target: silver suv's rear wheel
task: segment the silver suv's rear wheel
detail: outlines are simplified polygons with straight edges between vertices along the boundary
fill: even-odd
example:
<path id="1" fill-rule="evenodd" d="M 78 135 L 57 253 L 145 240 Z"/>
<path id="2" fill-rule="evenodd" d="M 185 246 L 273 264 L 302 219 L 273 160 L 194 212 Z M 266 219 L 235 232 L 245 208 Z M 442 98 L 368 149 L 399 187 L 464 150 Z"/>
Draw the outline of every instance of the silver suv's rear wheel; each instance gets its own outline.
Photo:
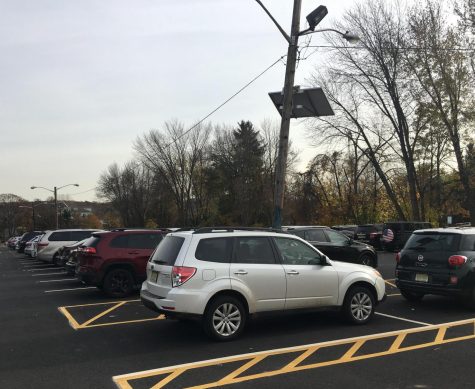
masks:
<path id="1" fill-rule="evenodd" d="M 240 300 L 232 296 L 219 296 L 210 303 L 206 310 L 203 320 L 203 325 L 206 333 L 211 337 L 217 340 L 225 341 L 234 339 L 240 335 L 243 330 L 246 321 L 247 315 L 243 305 Z"/>
<path id="2" fill-rule="evenodd" d="M 349 321 L 355 324 L 363 324 L 369 321 L 374 314 L 375 304 L 375 300 L 372 292 L 367 288 L 363 286 L 358 286 L 350 289 L 347 293 L 343 307 L 343 313 Z"/>

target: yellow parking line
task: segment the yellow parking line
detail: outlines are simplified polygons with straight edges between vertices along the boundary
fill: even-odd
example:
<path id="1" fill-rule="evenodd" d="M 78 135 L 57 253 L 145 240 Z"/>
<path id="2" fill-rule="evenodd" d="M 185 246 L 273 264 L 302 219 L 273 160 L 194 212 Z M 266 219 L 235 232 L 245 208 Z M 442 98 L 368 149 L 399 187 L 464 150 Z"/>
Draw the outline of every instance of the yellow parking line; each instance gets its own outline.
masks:
<path id="1" fill-rule="evenodd" d="M 391 286 L 395 288 L 397 288 L 397 287 L 394 283 L 390 282 L 387 280 L 385 280 L 385 284 L 386 283 Z"/>
<path id="2" fill-rule="evenodd" d="M 475 326 L 469 335 L 445 339 L 447 329 L 468 324 L 475 324 L 475 319 L 471 319 L 441 324 L 383 333 L 306 345 L 246 354 L 186 364 L 121 375 L 112 378 L 120 389 L 131 389 L 130 381 L 167 374 L 169 374 L 153 388 L 162 388 L 166 383 L 170 383 L 174 378 L 186 371 L 196 371 L 200 368 L 227 364 L 242 361 L 243 365 L 224 377 L 211 382 L 191 387 L 187 389 L 198 389 L 213 388 L 263 378 L 270 377 L 322 367 L 373 358 L 450 343 L 471 339 L 475 339 Z M 256 365 L 268 356 L 299 352 L 303 352 L 300 356 L 284 367 L 269 371 L 248 375 L 241 375 L 252 366 Z M 321 348 L 336 346 L 348 345 L 348 349 L 342 357 L 327 361 L 308 364 L 302 364 L 307 358 Z M 390 347 L 381 351 L 354 356 L 368 340 L 387 339 L 395 338 Z M 433 341 L 421 343 L 403 347 L 401 345 L 408 334 L 427 333 L 434 330 L 438 330 Z"/>
<path id="3" fill-rule="evenodd" d="M 109 302 L 95 303 L 58 307 L 58 309 L 68 320 L 72 328 L 76 330 L 81 329 L 116 325 L 134 323 L 157 320 L 161 320 L 165 319 L 165 315 L 160 315 L 156 317 L 141 319 L 127 320 L 116 322 L 92 324 L 100 318 L 128 303 L 140 301 L 138 298 L 133 300 L 128 300 Z M 106 305 L 110 305 L 114 304 L 113 306 L 100 313 L 84 322 L 85 323 L 79 323 L 73 316 L 68 309 L 74 308 L 78 308 L 94 306 Z"/>
<path id="4" fill-rule="evenodd" d="M 102 317 L 114 310 L 118 308 L 126 303 L 126 301 L 121 301 L 123 302 L 120 302 L 108 309 L 95 316 L 92 318 L 81 324 L 82 327 L 87 327 L 88 325 L 101 317 Z"/>
<path id="5" fill-rule="evenodd" d="M 69 323 L 74 330 L 81 328 L 81 326 L 68 311 L 66 308 L 67 307 L 59 307 L 58 310 L 68 319 Z"/>

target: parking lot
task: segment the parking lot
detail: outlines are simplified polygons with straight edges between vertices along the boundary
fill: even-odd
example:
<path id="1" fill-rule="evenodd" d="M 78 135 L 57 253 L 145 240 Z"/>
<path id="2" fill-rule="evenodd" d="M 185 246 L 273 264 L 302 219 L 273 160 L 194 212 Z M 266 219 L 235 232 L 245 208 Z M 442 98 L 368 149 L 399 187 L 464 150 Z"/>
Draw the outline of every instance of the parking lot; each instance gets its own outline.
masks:
<path id="1" fill-rule="evenodd" d="M 0 388 L 199 388 L 230 387 L 340 388 L 346 386 L 366 388 L 430 388 L 469 387 L 475 384 L 475 377 L 471 374 L 475 327 L 474 314 L 458 302 L 440 297 L 426 296 L 421 303 L 409 303 L 402 298 L 393 284 L 394 254 L 379 253 L 379 269 L 386 280 L 387 300 L 379 306 L 373 321 L 364 326 L 351 326 L 342 321 L 336 312 L 321 312 L 272 317 L 258 317 L 251 321 L 243 337 L 231 343 L 215 343 L 210 341 L 196 324 L 167 320 L 142 306 L 136 294 L 121 300 L 109 299 L 96 287 L 85 287 L 57 267 L 39 262 L 2 247 L 0 251 L 1 350 L 0 357 Z"/>

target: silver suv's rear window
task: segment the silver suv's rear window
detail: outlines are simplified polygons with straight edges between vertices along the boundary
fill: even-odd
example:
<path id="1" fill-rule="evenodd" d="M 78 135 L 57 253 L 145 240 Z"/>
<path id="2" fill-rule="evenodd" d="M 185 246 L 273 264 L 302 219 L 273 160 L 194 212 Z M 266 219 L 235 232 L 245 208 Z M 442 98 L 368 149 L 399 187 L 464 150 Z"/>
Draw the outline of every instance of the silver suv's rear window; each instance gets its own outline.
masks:
<path id="1" fill-rule="evenodd" d="M 441 233 L 417 233 L 411 235 L 404 248 L 406 250 L 411 250 L 428 252 L 443 251 L 459 251 L 460 236 L 459 234 Z"/>
<path id="2" fill-rule="evenodd" d="M 184 238 L 175 236 L 166 236 L 159 244 L 151 258 L 151 262 L 173 266 L 177 258 L 179 252 L 185 240 Z"/>

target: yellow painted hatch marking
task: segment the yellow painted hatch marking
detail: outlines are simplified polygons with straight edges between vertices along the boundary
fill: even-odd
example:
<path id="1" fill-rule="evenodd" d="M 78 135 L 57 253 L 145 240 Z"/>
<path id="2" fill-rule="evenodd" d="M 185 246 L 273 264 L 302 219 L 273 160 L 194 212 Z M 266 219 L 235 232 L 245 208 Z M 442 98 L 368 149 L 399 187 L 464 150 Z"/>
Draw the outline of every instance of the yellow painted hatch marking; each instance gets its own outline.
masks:
<path id="1" fill-rule="evenodd" d="M 112 378 L 119 389 L 133 389 L 133 380 L 139 380 L 143 378 L 166 375 L 167 376 L 151 388 L 156 389 L 161 389 L 186 372 L 198 372 L 200 368 L 204 368 L 238 362 L 243 362 L 234 371 L 210 382 L 186 388 L 190 389 L 202 389 L 213 388 L 263 378 L 270 377 L 322 367 L 373 358 L 430 347 L 435 345 L 446 344 L 466 340 L 475 339 L 475 319 L 458 321 L 413 328 L 358 337 L 336 340 L 306 345 L 271 350 L 214 359 L 166 367 L 116 376 Z M 268 371 L 246 375 L 244 373 L 254 366 L 258 366 L 266 357 L 293 353 L 302 352 L 294 360 L 284 366 Z M 318 354 L 320 349 L 348 344 L 348 348 L 341 356 L 328 361 L 309 363 L 305 364 L 311 355 Z M 358 354 L 362 347 L 368 340 L 395 339 L 388 348 L 386 344 L 381 351 Z M 421 343 L 417 343 L 403 347 L 402 344 L 408 334 L 424 333 L 434 331 L 434 341 L 421 340 Z M 467 325 L 468 323 L 473 325 L 468 335 L 445 339 L 447 329 Z"/>

